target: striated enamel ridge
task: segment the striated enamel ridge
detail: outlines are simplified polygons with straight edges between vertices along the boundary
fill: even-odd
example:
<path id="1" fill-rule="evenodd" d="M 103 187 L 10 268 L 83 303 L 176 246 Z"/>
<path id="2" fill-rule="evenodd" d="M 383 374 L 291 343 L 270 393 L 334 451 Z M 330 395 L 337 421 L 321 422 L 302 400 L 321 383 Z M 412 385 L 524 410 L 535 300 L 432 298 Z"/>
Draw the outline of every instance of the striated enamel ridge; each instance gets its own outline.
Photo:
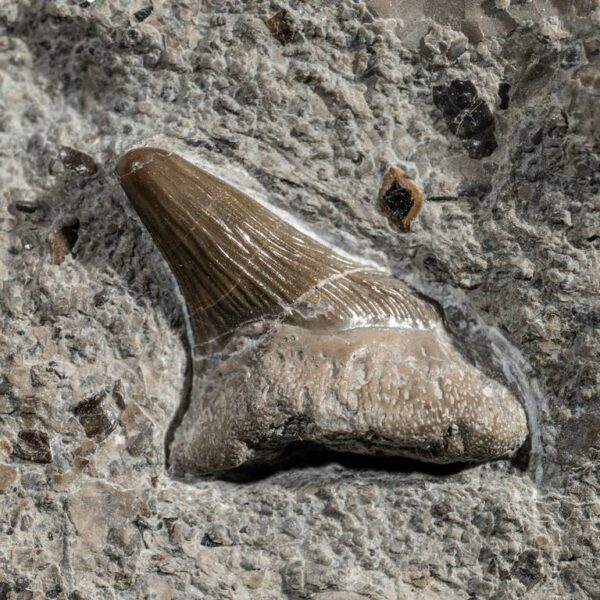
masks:
<path id="1" fill-rule="evenodd" d="M 435 305 L 384 271 L 338 253 L 294 226 L 267 207 L 173 153 L 153 148 L 138 148 L 122 156 L 116 170 L 125 191 L 176 276 L 187 305 L 194 336 L 195 373 L 191 399 L 171 445 L 171 462 L 176 472 L 209 473 L 276 458 L 290 442 L 308 441 L 337 450 L 409 457 L 440 463 L 488 460 L 510 455 L 521 446 L 528 432 L 524 410 L 511 392 L 466 361 L 456 348 Z"/>

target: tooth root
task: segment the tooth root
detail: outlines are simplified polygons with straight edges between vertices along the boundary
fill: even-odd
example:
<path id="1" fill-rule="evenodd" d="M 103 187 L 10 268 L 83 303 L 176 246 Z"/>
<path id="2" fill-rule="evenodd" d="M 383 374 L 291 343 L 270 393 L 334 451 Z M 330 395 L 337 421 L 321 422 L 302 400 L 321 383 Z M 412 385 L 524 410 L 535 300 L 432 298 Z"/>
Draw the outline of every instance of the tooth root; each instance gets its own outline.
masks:
<path id="1" fill-rule="evenodd" d="M 336 450 L 415 458 L 435 463 L 482 461 L 509 455 L 521 446 L 527 434 L 526 414 L 515 398 L 502 386 L 476 370 L 461 357 L 443 330 L 398 329 L 381 327 L 336 331 L 310 330 L 282 324 L 263 348 L 249 348 L 220 362 L 201 384 L 206 403 L 195 401 L 177 431 L 171 449 L 171 460 L 175 470 L 201 474 L 228 470 L 247 464 L 266 462 L 292 442 L 308 441 Z"/>
<path id="2" fill-rule="evenodd" d="M 311 441 L 340 450 L 413 457 L 433 462 L 478 461 L 503 457 L 517 450 L 529 433 L 523 408 L 507 389 L 484 375 L 464 359 L 451 340 L 437 306 L 384 272 L 338 254 L 238 190 L 174 154 L 159 149 L 143 148 L 128 152 L 118 163 L 117 172 L 125 191 L 171 267 L 184 295 L 199 351 L 190 403 L 171 445 L 171 463 L 176 470 L 205 473 L 231 469 L 252 461 L 268 460 L 290 442 Z M 218 349 L 222 351 L 218 361 L 206 361 L 201 357 Z"/>

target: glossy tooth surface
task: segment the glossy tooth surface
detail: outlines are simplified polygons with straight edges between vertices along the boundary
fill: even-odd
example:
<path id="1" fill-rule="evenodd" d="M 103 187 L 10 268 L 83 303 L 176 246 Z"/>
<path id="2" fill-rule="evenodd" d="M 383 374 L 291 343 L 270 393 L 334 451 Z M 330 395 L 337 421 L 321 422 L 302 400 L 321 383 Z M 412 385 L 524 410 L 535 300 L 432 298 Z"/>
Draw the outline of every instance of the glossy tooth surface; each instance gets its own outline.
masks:
<path id="1" fill-rule="evenodd" d="M 297 228 L 276 213 L 225 182 L 172 153 L 154 148 L 140 148 L 123 155 L 116 169 L 123 188 L 175 274 L 185 298 L 192 326 L 197 357 L 195 378 L 190 403 L 171 444 L 171 462 L 176 470 L 204 473 L 231 469 L 251 462 L 272 460 L 290 442 L 309 441 L 339 450 L 415 457 L 434 462 L 485 460 L 507 455 L 519 448 L 528 433 L 524 409 L 505 387 L 487 377 L 462 357 L 449 336 L 436 306 L 384 271 L 342 255 Z"/>

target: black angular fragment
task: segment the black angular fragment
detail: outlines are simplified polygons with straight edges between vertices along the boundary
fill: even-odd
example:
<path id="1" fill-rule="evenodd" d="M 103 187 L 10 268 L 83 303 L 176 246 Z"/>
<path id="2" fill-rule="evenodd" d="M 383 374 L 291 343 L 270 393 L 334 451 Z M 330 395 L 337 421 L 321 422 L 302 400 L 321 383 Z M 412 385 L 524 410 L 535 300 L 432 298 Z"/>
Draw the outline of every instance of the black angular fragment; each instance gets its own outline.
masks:
<path id="1" fill-rule="evenodd" d="M 151 4 L 142 8 L 134 13 L 134 18 L 139 22 L 141 22 L 148 18 L 152 13 L 154 8 L 152 4 Z"/>
<path id="2" fill-rule="evenodd" d="M 472 107 L 462 112 L 454 121 L 455 127 L 455 135 L 462 139 L 468 139 L 490 128 L 494 123 L 492 114 L 486 103 L 480 101 Z"/>
<path id="3" fill-rule="evenodd" d="M 436 86 L 433 90 L 433 102 L 443 113 L 448 127 L 452 133 L 461 139 L 466 140 L 463 145 L 467 150 L 471 158 L 483 158 L 492 154 L 497 146 L 494 131 L 495 127 L 493 115 L 488 105 L 480 98 L 476 88 L 472 82 L 467 80 L 454 80 L 450 84 Z"/>
<path id="4" fill-rule="evenodd" d="M 417 217 L 423 205 L 423 195 L 417 187 L 402 171 L 399 167 L 391 167 L 384 176 L 381 187 L 378 194 L 378 199 L 379 205 L 382 211 L 390 220 L 395 225 L 402 231 L 406 233 L 410 231 L 411 222 Z"/>
<path id="5" fill-rule="evenodd" d="M 209 534 L 210 533 L 205 533 L 201 541 L 201 545 L 208 547 L 215 547 L 222 546 L 223 544 L 217 541 L 213 540 Z"/>
<path id="6" fill-rule="evenodd" d="M 389 210 L 394 217 L 400 220 L 404 219 L 408 214 L 413 205 L 413 197 L 409 190 L 408 190 L 395 181 L 390 188 L 385 193 L 382 200 L 383 203 Z"/>
<path id="7" fill-rule="evenodd" d="M 39 430 L 28 429 L 19 431 L 17 444 L 13 451 L 13 455 L 24 460 L 40 463 L 51 463 L 52 457 L 48 434 Z"/>
<path id="8" fill-rule="evenodd" d="M 14 207 L 17 211 L 30 214 L 34 213 L 39 207 L 38 202 L 25 200 L 21 200 L 14 203 Z"/>
<path id="9" fill-rule="evenodd" d="M 479 135 L 464 141 L 463 144 L 468 153 L 470 158 L 479 159 L 490 156 L 497 148 L 497 142 L 493 133 L 493 131 L 483 132 L 483 135 Z"/>
<path id="10" fill-rule="evenodd" d="M 498 90 L 498 94 L 500 98 L 500 102 L 499 109 L 505 110 L 508 108 L 510 100 L 509 95 L 511 85 L 505 82 L 500 82 Z"/>
<path id="11" fill-rule="evenodd" d="M 59 157 L 64 166 L 69 169 L 74 171 L 78 174 L 84 176 L 93 176 L 98 170 L 96 163 L 92 157 L 71 147 L 66 146 L 62 146 L 59 152 Z"/>
<path id="12" fill-rule="evenodd" d="M 487 104 L 479 98 L 475 86 L 469 81 L 456 80 L 447 86 L 435 86 L 434 91 L 434 102 L 444 114 L 449 129 L 461 139 L 467 139 L 484 130 L 493 124 L 493 116 Z"/>
<path id="13" fill-rule="evenodd" d="M 433 88 L 433 100 L 435 105 L 443 112 L 446 117 L 456 117 L 464 110 L 472 107 L 476 102 L 478 98 L 478 93 L 474 84 L 468 80 L 454 80 L 448 85 L 438 85 Z"/>
<path id="14" fill-rule="evenodd" d="M 98 441 L 102 441 L 114 430 L 116 425 L 114 420 L 109 417 L 102 407 L 102 402 L 105 396 L 105 392 L 101 392 L 79 403 L 74 409 L 74 413 L 83 427 L 88 438 L 94 438 Z"/>

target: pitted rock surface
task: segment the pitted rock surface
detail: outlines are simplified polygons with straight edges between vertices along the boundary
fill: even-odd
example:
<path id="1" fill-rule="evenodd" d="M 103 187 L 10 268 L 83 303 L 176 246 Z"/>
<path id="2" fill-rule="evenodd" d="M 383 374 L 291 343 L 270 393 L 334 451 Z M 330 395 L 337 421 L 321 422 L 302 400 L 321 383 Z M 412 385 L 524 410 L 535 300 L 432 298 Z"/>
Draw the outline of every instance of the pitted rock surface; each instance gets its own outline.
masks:
<path id="1" fill-rule="evenodd" d="M 535 0 L 531 2 L 335 2 L 168 2 L 98 1 L 0 0 L 0 148 L 0 584 L 0 598 L 280 598 L 530 598 L 598 598 L 600 414 L 598 410 L 599 313 L 598 101 L 598 12 L 592 1 Z M 536 425 L 542 443 L 536 470 L 502 461 L 469 469 L 431 472 L 416 463 L 363 462 L 343 456 L 332 462 L 313 460 L 243 483 L 218 480 L 179 481 L 166 474 L 164 449 L 170 422 L 187 391 L 185 321 L 171 275 L 125 199 L 112 170 L 122 152 L 137 145 L 167 146 L 283 207 L 339 248 L 387 262 L 395 275 L 439 293 L 449 326 L 465 338 L 465 353 L 482 357 L 486 341 L 472 328 L 475 314 L 500 332 L 531 370 L 526 375 L 540 391 Z M 434 87 L 469 80 L 492 115 L 496 148 L 490 155 L 472 158 L 433 99 Z M 390 225 L 376 202 L 382 176 L 397 165 L 425 191 L 425 206 L 406 236 Z M 99 394 L 109 426 L 90 438 L 74 408 Z M 54 265 L 48 234 L 78 219 L 75 245 Z M 91 177 L 60 162 L 63 146 L 89 156 L 98 169 Z M 42 463 L 24 457 L 21 431 L 35 431 Z M 274 36 L 266 21 L 285 10 L 285 44 Z"/>

